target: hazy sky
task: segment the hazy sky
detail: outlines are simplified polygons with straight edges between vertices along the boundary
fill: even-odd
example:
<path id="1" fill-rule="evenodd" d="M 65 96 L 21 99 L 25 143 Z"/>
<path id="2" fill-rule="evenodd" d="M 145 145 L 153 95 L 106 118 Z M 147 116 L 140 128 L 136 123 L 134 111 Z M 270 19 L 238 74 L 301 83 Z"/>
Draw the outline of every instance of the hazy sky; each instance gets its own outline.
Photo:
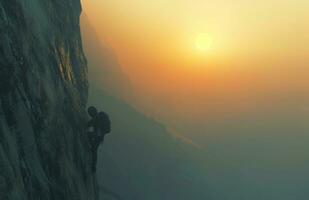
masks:
<path id="1" fill-rule="evenodd" d="M 101 40 L 113 49 L 123 70 L 129 77 L 133 87 L 135 98 L 132 102 L 139 109 L 165 123 L 172 130 L 187 137 L 206 149 L 210 174 L 210 183 L 207 187 L 217 200 L 235 199 L 272 200 L 308 199 L 308 177 L 309 161 L 308 157 L 309 125 L 309 11 L 309 0 L 175 0 L 86 0 L 84 4 L 84 10 L 95 28 Z"/>
<path id="2" fill-rule="evenodd" d="M 308 24 L 309 14 L 309 0 L 235 0 L 231 1 L 221 0 L 214 1 L 204 0 L 158 0 L 154 1 L 136 0 L 86 0 L 84 4 L 84 10 L 101 38 L 113 48 L 121 66 L 128 75 L 137 94 L 137 99 L 134 103 L 141 109 L 158 117 L 164 118 L 183 117 L 184 121 L 188 116 L 201 119 L 240 112 L 250 112 L 254 110 L 267 110 L 277 105 L 278 109 L 286 108 L 293 109 L 306 109 L 308 99 L 309 85 L 308 75 L 309 71 L 309 28 Z M 198 38 L 202 35 L 208 46 L 206 49 L 200 49 Z"/>

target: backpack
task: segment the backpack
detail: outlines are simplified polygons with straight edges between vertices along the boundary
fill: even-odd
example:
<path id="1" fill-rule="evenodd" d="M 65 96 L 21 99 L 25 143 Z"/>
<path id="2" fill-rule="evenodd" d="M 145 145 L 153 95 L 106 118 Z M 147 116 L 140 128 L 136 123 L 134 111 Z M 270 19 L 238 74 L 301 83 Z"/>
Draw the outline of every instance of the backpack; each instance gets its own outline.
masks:
<path id="1" fill-rule="evenodd" d="M 103 134 L 107 134 L 111 132 L 111 122 L 108 115 L 107 114 L 103 112 L 99 112 L 97 118 L 100 130 L 101 130 Z"/>

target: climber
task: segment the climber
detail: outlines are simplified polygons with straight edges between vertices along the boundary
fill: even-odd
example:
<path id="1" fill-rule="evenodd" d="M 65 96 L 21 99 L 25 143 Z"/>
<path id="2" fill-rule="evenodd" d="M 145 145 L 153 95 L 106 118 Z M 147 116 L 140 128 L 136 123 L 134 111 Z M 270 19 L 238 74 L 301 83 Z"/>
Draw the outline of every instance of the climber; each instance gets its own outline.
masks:
<path id="1" fill-rule="evenodd" d="M 103 143 L 105 135 L 111 132 L 111 123 L 109 117 L 106 113 L 102 112 L 98 112 L 96 108 L 92 106 L 88 108 L 88 113 L 91 118 L 87 124 L 87 130 L 88 128 L 87 134 L 91 148 L 92 158 L 92 168 L 93 172 L 96 172 L 97 156 L 97 151 L 100 144 Z"/>

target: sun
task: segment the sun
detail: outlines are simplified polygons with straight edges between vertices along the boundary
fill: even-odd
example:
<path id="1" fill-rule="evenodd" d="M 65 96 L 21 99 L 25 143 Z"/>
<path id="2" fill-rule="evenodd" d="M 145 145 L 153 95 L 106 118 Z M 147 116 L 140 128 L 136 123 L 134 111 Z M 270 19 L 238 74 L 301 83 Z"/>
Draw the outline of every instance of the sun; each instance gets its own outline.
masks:
<path id="1" fill-rule="evenodd" d="M 211 49 L 213 43 L 213 39 L 207 34 L 202 33 L 198 35 L 195 40 L 195 44 L 197 49 L 201 51 L 207 51 Z"/>

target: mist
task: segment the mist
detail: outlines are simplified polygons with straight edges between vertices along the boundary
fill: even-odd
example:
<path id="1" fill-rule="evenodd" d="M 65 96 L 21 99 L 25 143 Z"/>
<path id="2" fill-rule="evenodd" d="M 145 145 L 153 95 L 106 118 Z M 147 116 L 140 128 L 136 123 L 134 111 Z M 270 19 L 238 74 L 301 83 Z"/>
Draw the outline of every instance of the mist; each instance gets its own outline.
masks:
<path id="1" fill-rule="evenodd" d="M 162 57 L 150 56 L 155 60 L 150 60 L 154 65 L 142 61 L 150 58 L 142 58 L 137 62 L 127 62 L 127 58 L 123 59 L 117 43 L 113 49 L 113 40 L 104 40 L 104 34 L 97 34 L 98 39 L 103 47 L 109 46 L 108 50 L 101 48 L 97 53 L 106 55 L 105 60 L 111 58 L 118 61 L 109 66 L 91 57 L 98 49 L 91 46 L 87 46 L 90 74 L 91 86 L 103 91 L 132 109 L 142 118 L 150 119 L 151 123 L 160 124 L 164 131 L 187 145 L 184 150 L 191 149 L 186 161 L 194 165 L 194 176 L 202 177 L 198 184 L 194 183 L 192 188 L 188 186 L 185 199 L 244 200 L 269 200 L 280 199 L 284 200 L 307 199 L 309 195 L 307 188 L 309 177 L 309 160 L 308 156 L 309 146 L 309 126 L 308 63 L 302 56 L 297 62 L 293 56 L 289 59 L 283 59 L 284 54 L 277 55 L 276 59 L 261 60 L 257 59 L 230 63 L 228 70 L 217 69 L 205 70 L 199 68 L 191 71 L 182 67 L 177 70 L 174 65 L 158 61 Z M 89 101 L 97 104 L 108 105 L 101 97 L 97 95 L 98 91 L 93 90 Z M 152 125 L 145 128 L 140 119 L 135 121 L 133 127 L 143 127 L 141 131 L 151 129 Z M 109 77 L 110 84 L 103 84 L 98 73 Z M 109 112 L 116 112 L 121 116 L 122 108 L 116 106 Z M 164 139 L 153 143 L 159 149 Z M 118 70 L 111 72 L 104 71 L 107 66 Z M 204 188 L 205 194 L 198 195 L 200 188 Z M 129 131 L 120 128 L 119 132 L 126 132 L 130 135 Z M 162 147 L 162 152 L 157 154 L 163 154 L 167 147 Z M 165 199 L 160 195 L 153 199 Z M 180 180 L 176 179 L 171 183 L 175 184 Z M 101 33 L 103 28 L 97 28 Z M 109 103 L 109 108 L 115 106 Z M 180 176 L 176 172 L 175 177 Z M 137 59 L 132 56 L 131 60 Z"/>

